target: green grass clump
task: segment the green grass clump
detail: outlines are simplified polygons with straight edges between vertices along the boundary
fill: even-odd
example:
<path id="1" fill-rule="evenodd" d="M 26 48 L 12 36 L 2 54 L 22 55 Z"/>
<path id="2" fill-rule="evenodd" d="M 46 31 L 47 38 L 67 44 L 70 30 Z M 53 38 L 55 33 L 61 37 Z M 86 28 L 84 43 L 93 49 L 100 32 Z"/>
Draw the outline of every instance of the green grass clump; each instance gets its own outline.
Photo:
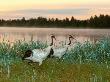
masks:
<path id="1" fill-rule="evenodd" d="M 108 38 L 104 39 L 102 39 L 98 41 L 95 43 L 94 43 L 87 41 L 82 44 L 80 43 L 76 43 L 74 47 L 72 47 L 74 48 L 70 50 L 72 51 L 67 52 L 66 55 L 65 54 L 63 58 L 65 61 L 69 61 L 69 63 L 78 64 L 86 64 L 84 63 L 88 64 L 92 63 L 99 64 L 104 63 L 102 64 L 107 64 L 108 63 L 109 65 L 110 61 L 110 39 Z"/>
<path id="2" fill-rule="evenodd" d="M 10 43 L 3 43 L 5 42 L 0 43 L 0 47 L 1 45 L 0 50 L 0 58 L 1 62 L 0 60 L 0 65 L 6 63 L 6 64 L 9 63 L 14 63 L 20 61 L 21 61 L 21 57 L 23 56 L 25 51 L 29 49 L 33 49 L 37 48 L 35 49 L 44 48 L 48 45 L 46 44 L 41 44 L 43 43 L 36 41 L 38 42 L 31 41 L 33 42 L 27 42 L 23 41 L 25 42 L 19 41 L 17 41 L 11 45 Z"/>
<path id="3" fill-rule="evenodd" d="M 33 41 L 29 42 L 23 41 L 16 41 L 16 42 L 12 44 L 5 42 L 0 43 L 0 82 L 45 82 L 43 81 L 48 82 L 109 82 L 110 80 L 110 38 L 104 38 L 94 43 L 87 41 L 83 43 L 76 43 L 72 49 L 68 51 L 67 52 L 61 59 L 55 58 L 47 58 L 40 67 L 38 64 L 39 63 L 31 63 L 30 65 L 26 62 L 28 61 L 23 61 L 21 60 L 23 55 L 24 55 L 24 52 L 29 49 L 34 49 L 45 48 L 48 46 L 47 43 L 42 43 L 38 41 L 37 42 Z"/>

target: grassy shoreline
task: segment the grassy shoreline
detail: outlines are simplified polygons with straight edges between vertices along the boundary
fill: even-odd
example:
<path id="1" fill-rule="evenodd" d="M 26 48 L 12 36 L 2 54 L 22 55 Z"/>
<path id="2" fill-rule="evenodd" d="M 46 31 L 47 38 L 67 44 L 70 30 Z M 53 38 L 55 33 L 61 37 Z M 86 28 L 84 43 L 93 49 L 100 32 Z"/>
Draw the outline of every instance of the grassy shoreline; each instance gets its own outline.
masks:
<path id="1" fill-rule="evenodd" d="M 47 43 L 42 43 L 38 41 L 37 42 L 31 41 L 32 42 L 20 41 L 13 43 L 13 45 L 9 45 L 11 44 L 9 43 L 4 42 L 0 43 L 0 82 L 45 82 L 43 81 L 48 82 L 109 82 L 110 80 L 110 42 L 110 38 L 105 38 L 100 40 L 95 43 L 89 42 L 88 41 L 83 43 L 76 43 L 73 48 L 64 55 L 61 59 L 53 58 L 49 58 L 45 60 L 41 66 L 38 66 L 38 63 L 33 63 L 29 65 L 27 62 L 28 61 L 22 61 L 21 58 L 22 57 L 24 52 L 28 49 L 40 48 L 44 48 L 48 46 Z"/>

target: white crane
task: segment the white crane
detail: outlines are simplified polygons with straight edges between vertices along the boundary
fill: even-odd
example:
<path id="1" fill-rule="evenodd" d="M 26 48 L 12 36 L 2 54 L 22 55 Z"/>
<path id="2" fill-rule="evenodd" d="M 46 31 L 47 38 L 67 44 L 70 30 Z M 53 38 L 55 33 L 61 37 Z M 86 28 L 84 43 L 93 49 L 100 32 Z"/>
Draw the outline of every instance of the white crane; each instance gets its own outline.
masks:
<path id="1" fill-rule="evenodd" d="M 26 51 L 24 57 L 21 59 L 25 60 L 29 60 L 33 62 L 39 62 L 39 65 L 41 65 L 44 59 L 45 60 L 50 54 L 54 53 L 52 51 L 53 43 L 53 39 L 57 40 L 56 39 L 54 35 L 51 35 L 51 43 L 49 47 L 48 45 L 48 47 L 44 49 L 40 49 L 28 50 Z"/>
<path id="2" fill-rule="evenodd" d="M 69 43 L 64 46 L 65 47 L 57 48 L 53 47 L 53 53 L 52 57 L 58 57 L 59 59 L 67 52 L 68 48 L 71 44 L 71 40 L 74 39 L 76 40 L 73 36 L 69 35 Z"/>

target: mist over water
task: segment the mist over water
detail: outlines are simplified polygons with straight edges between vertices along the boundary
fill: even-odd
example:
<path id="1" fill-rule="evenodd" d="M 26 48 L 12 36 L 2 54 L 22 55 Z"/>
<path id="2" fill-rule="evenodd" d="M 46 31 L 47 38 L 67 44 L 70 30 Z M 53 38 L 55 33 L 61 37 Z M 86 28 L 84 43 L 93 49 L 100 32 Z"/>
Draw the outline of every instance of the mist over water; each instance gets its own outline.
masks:
<path id="1" fill-rule="evenodd" d="M 96 41 L 104 37 L 109 37 L 110 35 L 110 29 L 72 29 L 56 28 L 39 28 L 41 27 L 35 28 L 30 28 L 24 27 L 26 28 L 18 27 L 0 27 L 0 40 L 1 42 L 4 41 L 14 42 L 18 40 L 22 40 L 29 41 L 33 40 L 34 41 L 49 42 L 50 42 L 51 38 L 50 40 L 50 34 L 54 34 L 56 37 L 57 38 L 57 42 L 61 42 L 62 41 L 64 42 L 68 42 L 68 35 L 74 35 L 77 41 L 83 43 L 81 42 L 88 41 Z"/>

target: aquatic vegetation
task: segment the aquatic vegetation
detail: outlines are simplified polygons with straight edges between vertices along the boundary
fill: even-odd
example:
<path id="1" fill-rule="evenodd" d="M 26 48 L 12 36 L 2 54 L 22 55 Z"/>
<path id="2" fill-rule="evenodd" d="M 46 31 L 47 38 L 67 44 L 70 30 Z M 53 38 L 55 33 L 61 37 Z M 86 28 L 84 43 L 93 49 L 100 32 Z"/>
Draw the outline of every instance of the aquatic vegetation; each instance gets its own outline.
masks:
<path id="1" fill-rule="evenodd" d="M 37 66 L 39 65 L 36 63 L 28 64 L 27 61 L 22 61 L 21 59 L 25 51 L 29 49 L 40 48 L 44 48 L 48 46 L 47 43 L 42 43 L 38 41 L 37 42 L 33 41 L 29 42 L 23 41 L 17 41 L 11 45 L 10 43 L 4 42 L 0 43 L 0 82 L 40 82 L 44 82 L 45 79 L 45 82 L 109 82 L 110 80 L 110 42 L 110 38 L 104 38 L 102 39 L 101 39 L 95 43 L 87 41 L 83 43 L 79 43 L 77 42 L 72 49 L 67 52 L 61 59 L 53 58 L 49 58 L 45 60 L 41 66 Z"/>
<path id="2" fill-rule="evenodd" d="M 63 59 L 66 61 L 68 60 L 69 62 L 70 64 L 70 62 L 74 64 L 75 63 L 83 64 L 84 62 L 84 64 L 87 63 L 87 64 L 94 63 L 98 64 L 103 63 L 104 64 L 108 63 L 109 65 L 110 61 L 110 39 L 106 38 L 107 39 L 102 39 L 95 43 L 94 43 L 87 41 L 82 44 L 80 43 L 76 43 L 73 49 L 67 53 L 66 54 Z"/>

